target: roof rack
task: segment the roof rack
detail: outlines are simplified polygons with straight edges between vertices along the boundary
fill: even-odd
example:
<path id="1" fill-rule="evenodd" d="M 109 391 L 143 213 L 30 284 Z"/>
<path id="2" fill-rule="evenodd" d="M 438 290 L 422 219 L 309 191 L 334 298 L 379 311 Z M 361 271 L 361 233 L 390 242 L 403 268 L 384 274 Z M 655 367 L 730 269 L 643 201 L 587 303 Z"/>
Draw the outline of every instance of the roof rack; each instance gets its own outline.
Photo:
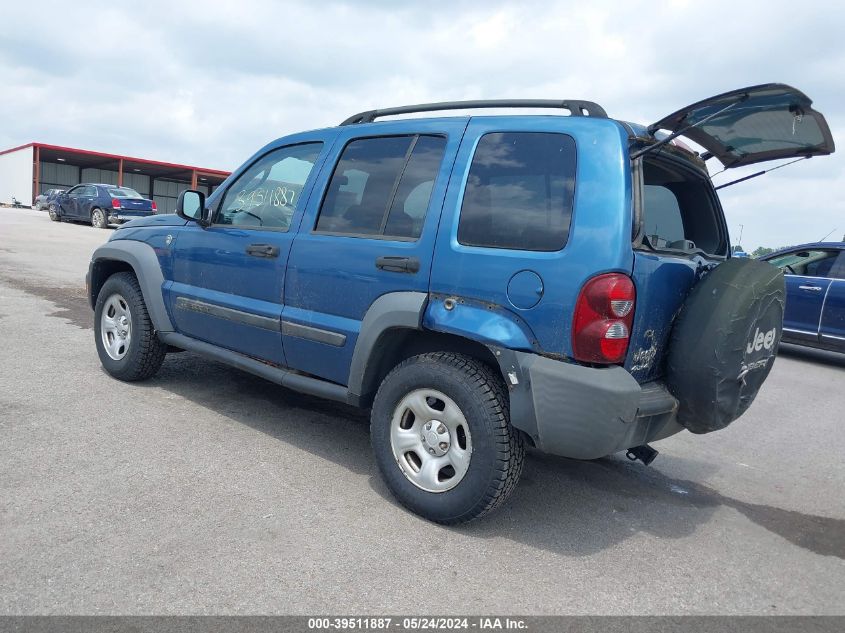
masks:
<path id="1" fill-rule="evenodd" d="M 506 99 L 496 100 L 475 100 L 442 102 L 395 107 L 365 111 L 353 115 L 342 122 L 340 126 L 373 122 L 377 117 L 424 112 L 463 109 L 494 108 L 545 108 L 566 109 L 574 116 L 585 116 L 599 118 L 608 118 L 605 110 L 599 105 L 591 101 L 577 100 L 561 100 L 527 99 L 518 100 Z"/>

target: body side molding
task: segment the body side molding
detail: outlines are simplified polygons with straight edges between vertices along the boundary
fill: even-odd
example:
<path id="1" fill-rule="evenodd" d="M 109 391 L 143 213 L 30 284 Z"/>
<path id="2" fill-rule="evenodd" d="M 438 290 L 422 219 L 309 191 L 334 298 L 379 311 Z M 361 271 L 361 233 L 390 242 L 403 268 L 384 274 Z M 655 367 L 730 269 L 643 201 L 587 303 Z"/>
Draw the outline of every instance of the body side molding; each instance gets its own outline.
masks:
<path id="1" fill-rule="evenodd" d="M 244 311 L 217 305 L 198 300 L 180 296 L 176 298 L 175 308 L 181 310 L 186 310 L 210 315 L 219 318 L 250 326 L 273 331 L 279 331 L 279 322 L 278 320 Z"/>

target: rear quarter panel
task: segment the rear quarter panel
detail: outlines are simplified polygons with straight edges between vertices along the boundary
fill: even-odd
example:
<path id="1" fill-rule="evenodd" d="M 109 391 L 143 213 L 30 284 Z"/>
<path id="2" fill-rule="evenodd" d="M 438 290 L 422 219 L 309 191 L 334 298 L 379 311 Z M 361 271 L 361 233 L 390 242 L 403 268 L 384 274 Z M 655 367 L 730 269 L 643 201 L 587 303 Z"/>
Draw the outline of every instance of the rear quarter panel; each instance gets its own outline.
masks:
<path id="1" fill-rule="evenodd" d="M 592 276 L 607 272 L 631 273 L 633 262 L 631 243 L 632 221 L 632 178 L 627 148 L 627 134 L 620 124 L 608 119 L 556 116 L 473 117 L 464 136 L 447 193 L 437 239 L 431 281 L 432 297 L 423 322 L 430 329 L 454 333 L 515 349 L 532 350 L 558 356 L 571 356 L 571 332 L 572 312 L 582 285 Z M 577 154 L 573 212 L 568 241 L 561 251 L 542 252 L 468 246 L 460 244 L 457 239 L 460 212 L 468 173 L 477 144 L 486 132 L 554 132 L 568 134 L 575 140 Z M 535 271 L 543 281 L 543 294 L 538 304 L 528 309 L 519 309 L 509 301 L 507 289 L 513 275 L 524 270 Z M 444 311 L 442 302 L 451 297 L 459 299 L 453 309 Z"/>

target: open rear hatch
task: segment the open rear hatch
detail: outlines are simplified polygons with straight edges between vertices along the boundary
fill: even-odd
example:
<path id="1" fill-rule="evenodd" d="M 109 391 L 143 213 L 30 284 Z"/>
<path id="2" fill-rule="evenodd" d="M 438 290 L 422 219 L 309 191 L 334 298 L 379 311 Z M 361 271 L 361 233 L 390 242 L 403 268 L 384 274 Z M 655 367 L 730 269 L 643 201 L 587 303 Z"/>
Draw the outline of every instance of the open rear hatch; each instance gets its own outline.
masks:
<path id="1" fill-rule="evenodd" d="M 684 136 L 707 150 L 702 159 L 717 157 L 726 169 L 779 159 L 792 159 L 831 154 L 834 150 L 834 143 L 825 118 L 811 107 L 812 101 L 797 89 L 781 84 L 765 84 L 724 93 L 683 108 L 648 127 L 649 138 L 637 137 L 631 154 L 635 172 L 635 208 L 640 225 L 634 241 L 635 260 L 632 275 L 637 288 L 637 302 L 626 367 L 640 383 L 661 378 L 673 322 L 691 289 L 711 266 L 729 259 L 729 237 L 718 199 L 702 162 L 667 145 L 675 138 Z M 655 137 L 657 130 L 668 130 L 671 134 Z"/>
<path id="2" fill-rule="evenodd" d="M 812 108 L 812 101 L 800 91 L 785 84 L 771 83 L 730 91 L 687 106 L 649 126 L 648 131 L 652 134 L 661 129 L 673 132 L 672 137 L 685 136 L 706 149 L 708 153 L 701 157 L 705 160 L 715 156 L 727 169 L 766 161 L 832 154 L 835 148 L 830 129 L 823 115 Z"/>

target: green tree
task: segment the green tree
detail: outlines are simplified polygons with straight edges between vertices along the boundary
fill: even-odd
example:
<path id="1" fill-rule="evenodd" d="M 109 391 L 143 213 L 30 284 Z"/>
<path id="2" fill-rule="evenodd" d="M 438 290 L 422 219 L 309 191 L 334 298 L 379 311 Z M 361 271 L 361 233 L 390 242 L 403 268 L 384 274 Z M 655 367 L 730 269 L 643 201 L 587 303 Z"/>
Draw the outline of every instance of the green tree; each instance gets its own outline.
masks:
<path id="1" fill-rule="evenodd" d="M 774 249 L 760 246 L 751 253 L 752 257 L 759 258 L 765 256 L 774 252 Z"/>

